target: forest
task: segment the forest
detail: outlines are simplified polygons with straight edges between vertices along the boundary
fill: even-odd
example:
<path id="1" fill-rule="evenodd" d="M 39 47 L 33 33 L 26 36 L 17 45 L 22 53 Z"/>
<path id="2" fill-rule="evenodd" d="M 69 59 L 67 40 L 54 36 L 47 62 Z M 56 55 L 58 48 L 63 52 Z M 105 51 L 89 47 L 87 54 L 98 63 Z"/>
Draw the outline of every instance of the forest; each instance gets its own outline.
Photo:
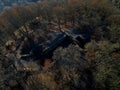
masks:
<path id="1" fill-rule="evenodd" d="M 120 0 L 43 0 L 43 1 L 35 3 L 25 6 L 16 6 L 12 8 L 4 10 L 0 15 L 0 90 L 120 90 Z"/>

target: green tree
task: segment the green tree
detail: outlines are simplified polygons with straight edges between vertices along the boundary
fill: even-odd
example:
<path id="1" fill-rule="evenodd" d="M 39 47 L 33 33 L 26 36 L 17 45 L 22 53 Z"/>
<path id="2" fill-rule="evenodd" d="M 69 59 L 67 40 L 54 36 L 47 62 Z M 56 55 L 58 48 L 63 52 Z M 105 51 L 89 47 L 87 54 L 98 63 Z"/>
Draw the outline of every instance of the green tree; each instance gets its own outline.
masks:
<path id="1" fill-rule="evenodd" d="M 97 51 L 95 58 L 95 60 L 92 64 L 93 68 L 92 67 L 94 79 L 95 81 L 95 88 L 98 89 L 107 90 L 105 89 L 114 90 L 119 90 L 120 88 L 120 77 L 119 73 L 120 69 L 119 64 L 120 66 L 119 51 L 120 45 L 119 43 L 113 44 L 110 43 L 106 41 L 102 41 L 99 43 L 99 47 L 100 49 L 101 50 Z"/>

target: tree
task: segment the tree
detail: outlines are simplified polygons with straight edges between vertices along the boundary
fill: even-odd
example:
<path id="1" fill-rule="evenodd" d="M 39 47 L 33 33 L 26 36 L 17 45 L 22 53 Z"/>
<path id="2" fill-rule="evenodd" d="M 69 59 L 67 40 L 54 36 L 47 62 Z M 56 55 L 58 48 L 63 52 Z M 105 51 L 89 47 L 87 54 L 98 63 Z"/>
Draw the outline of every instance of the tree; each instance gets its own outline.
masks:
<path id="1" fill-rule="evenodd" d="M 57 18 L 58 27 L 61 32 L 61 20 L 63 16 L 64 7 L 63 9 L 61 6 L 57 6 L 53 8 L 53 13 L 54 11 L 55 18 Z"/>
<path id="2" fill-rule="evenodd" d="M 119 43 L 113 44 L 112 44 L 109 42 L 105 41 L 101 41 L 100 43 L 99 41 L 99 46 L 100 50 L 98 51 L 97 52 L 95 56 L 95 59 L 91 66 L 92 66 L 92 69 L 95 82 L 95 88 L 98 89 L 107 90 L 105 89 L 113 90 L 111 89 L 118 90 L 120 89 L 120 84 L 119 80 L 120 80 L 119 74 L 120 66 L 119 68 L 120 63 L 119 54 L 119 50 L 120 46 Z"/>
<path id="3" fill-rule="evenodd" d="M 108 34 L 108 39 L 112 42 L 117 43 L 115 42 L 120 42 L 120 37 L 119 39 L 120 31 L 120 22 L 119 21 L 120 17 L 117 13 L 116 15 L 112 15 L 106 19 L 110 22 L 111 22 L 108 28 L 108 32 L 107 36 Z"/>
<path id="4" fill-rule="evenodd" d="M 79 83 L 82 82 L 86 85 L 87 85 L 85 81 L 82 81 L 81 77 L 82 75 L 82 71 L 84 71 L 86 67 L 86 61 L 84 61 L 81 57 L 84 57 L 82 56 L 81 56 L 81 52 L 82 52 L 80 48 L 78 47 L 80 46 L 75 45 L 71 45 L 67 48 L 59 48 L 55 51 L 53 56 L 54 68 L 55 68 L 59 71 L 57 75 L 60 75 L 56 77 L 58 77 L 58 78 L 57 82 L 59 83 L 59 87 L 60 89 L 75 90 L 80 89 L 84 89 L 87 87 L 81 86 L 83 85 Z"/>

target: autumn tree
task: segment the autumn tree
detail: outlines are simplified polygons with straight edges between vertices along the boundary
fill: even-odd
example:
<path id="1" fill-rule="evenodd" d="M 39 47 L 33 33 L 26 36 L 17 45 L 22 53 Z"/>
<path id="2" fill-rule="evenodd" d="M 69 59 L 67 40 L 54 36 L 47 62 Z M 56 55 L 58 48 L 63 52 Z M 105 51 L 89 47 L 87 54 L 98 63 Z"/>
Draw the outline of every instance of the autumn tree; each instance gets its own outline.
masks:
<path id="1" fill-rule="evenodd" d="M 65 89 L 72 90 L 70 89 L 77 90 L 77 88 L 81 89 L 85 89 L 87 87 L 82 86 L 82 84 L 80 84 L 82 72 L 83 71 L 85 70 L 87 63 L 86 65 L 86 61 L 83 60 L 82 57 L 84 58 L 85 57 L 81 56 L 81 52 L 82 52 L 80 48 L 78 47 L 80 46 L 75 45 L 71 45 L 67 48 L 60 48 L 55 51 L 53 57 L 53 61 L 55 64 L 55 66 L 53 66 L 59 70 L 59 74 L 56 75 L 61 75 L 57 77 L 59 77 L 59 80 L 56 81 L 60 84 L 59 87 L 60 85 L 60 89 Z M 83 82 L 87 85 L 84 81 Z"/>
<path id="2" fill-rule="evenodd" d="M 63 14 L 64 8 L 58 5 L 59 6 L 54 7 L 53 10 L 55 17 L 57 20 L 59 30 L 61 30 L 61 21 Z"/>

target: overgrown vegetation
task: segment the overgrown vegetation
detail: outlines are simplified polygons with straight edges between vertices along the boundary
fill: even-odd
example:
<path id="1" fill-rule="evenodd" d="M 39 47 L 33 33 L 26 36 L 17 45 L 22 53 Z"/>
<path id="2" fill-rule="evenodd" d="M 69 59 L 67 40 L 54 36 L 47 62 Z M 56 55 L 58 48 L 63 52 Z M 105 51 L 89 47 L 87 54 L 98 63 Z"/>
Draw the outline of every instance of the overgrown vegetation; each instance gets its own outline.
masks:
<path id="1" fill-rule="evenodd" d="M 1 69 L 0 76 L 1 80 L 0 81 L 0 89 L 13 89 L 20 88 L 28 90 L 62 90 L 60 89 L 67 90 L 120 90 L 120 67 L 119 69 L 120 61 L 120 18 L 119 1 L 113 3 L 109 0 L 51 0 L 49 1 L 45 0 L 45 1 L 28 6 L 22 7 L 14 7 L 10 9 L 3 12 L 0 17 L 0 54 L 1 52 L 0 59 L 0 71 Z M 25 62 L 21 61 L 20 63 L 24 63 L 22 70 L 17 68 L 22 66 L 18 64 L 19 58 L 23 56 L 23 52 L 27 56 L 26 52 L 30 52 L 36 46 L 42 45 L 47 46 L 52 40 L 54 36 L 50 37 L 49 34 L 54 31 L 58 33 L 63 30 L 72 28 L 77 28 L 77 30 L 91 35 L 91 41 L 86 44 L 84 49 L 76 45 L 70 45 L 66 48 L 57 48 L 53 53 L 53 57 L 49 60 L 44 61 L 43 65 L 40 64 L 41 60 L 37 59 L 36 61 Z M 36 55 L 40 55 L 37 52 Z"/>

